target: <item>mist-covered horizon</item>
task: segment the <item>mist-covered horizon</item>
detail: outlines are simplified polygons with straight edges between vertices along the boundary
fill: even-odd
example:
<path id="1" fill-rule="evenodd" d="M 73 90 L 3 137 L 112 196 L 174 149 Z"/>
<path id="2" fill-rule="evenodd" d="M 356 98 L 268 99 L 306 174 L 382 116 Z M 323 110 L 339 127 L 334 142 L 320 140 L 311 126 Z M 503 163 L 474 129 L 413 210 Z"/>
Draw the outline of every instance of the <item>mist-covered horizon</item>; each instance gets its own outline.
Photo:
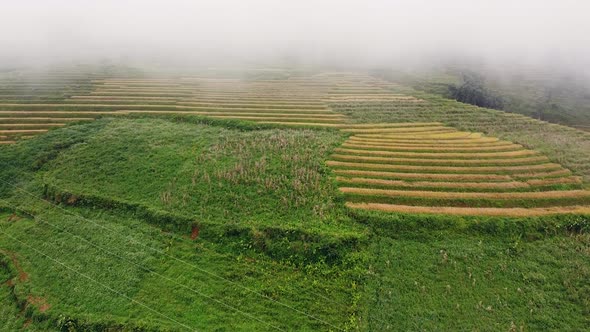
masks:
<path id="1" fill-rule="evenodd" d="M 223 64 L 284 62 L 308 64 L 336 64 L 367 67 L 405 65 L 421 66 L 450 61 L 472 61 L 559 66 L 568 69 L 586 67 L 590 61 L 590 22 L 586 18 L 590 4 L 580 1 L 472 1 L 458 0 L 436 1 L 429 0 L 409 1 L 316 1 L 306 0 L 289 2 L 265 0 L 243 1 L 232 0 L 210 1 L 75 1 L 60 0 L 44 1 L 27 0 L 3 4 L 0 32 L 3 48 L 0 61 L 6 63 L 37 63 L 107 59 L 137 61 L 164 61 L 195 64 Z"/>

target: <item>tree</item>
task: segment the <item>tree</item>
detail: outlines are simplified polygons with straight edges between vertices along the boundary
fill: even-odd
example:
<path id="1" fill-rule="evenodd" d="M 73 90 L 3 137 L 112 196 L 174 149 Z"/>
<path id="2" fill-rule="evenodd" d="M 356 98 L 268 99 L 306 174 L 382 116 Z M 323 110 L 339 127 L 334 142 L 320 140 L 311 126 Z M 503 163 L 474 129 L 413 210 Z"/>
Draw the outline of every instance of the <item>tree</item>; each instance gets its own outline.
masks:
<path id="1" fill-rule="evenodd" d="M 498 109 L 503 109 L 504 105 L 503 99 L 485 88 L 483 77 L 474 73 L 468 72 L 470 73 L 462 73 L 462 78 L 463 82 L 460 86 L 452 85 L 448 87 L 452 98 L 462 102 L 483 107 Z"/>

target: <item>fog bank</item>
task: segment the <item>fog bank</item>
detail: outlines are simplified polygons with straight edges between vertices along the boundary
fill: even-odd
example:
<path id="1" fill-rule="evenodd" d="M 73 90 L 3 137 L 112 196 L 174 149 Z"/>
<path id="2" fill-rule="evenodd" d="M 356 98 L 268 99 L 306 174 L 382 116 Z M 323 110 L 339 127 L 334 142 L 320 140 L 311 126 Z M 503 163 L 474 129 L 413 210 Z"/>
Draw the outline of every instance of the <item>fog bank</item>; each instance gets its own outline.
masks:
<path id="1" fill-rule="evenodd" d="M 277 1 L 270 0 L 162 1 L 116 1 L 23 0 L 3 2 L 0 23 L 1 58 L 3 62 L 90 60 L 105 58 L 181 61 L 198 64 L 265 62 L 278 61 L 309 64 L 337 63 L 354 66 L 367 66 L 403 64 L 424 65 L 455 59 L 482 59 L 488 62 L 548 63 L 571 68 L 590 67 L 590 2 L 575 0 L 548 1 L 544 0 L 497 1 L 439 0 L 356 1 L 320 0 Z"/>

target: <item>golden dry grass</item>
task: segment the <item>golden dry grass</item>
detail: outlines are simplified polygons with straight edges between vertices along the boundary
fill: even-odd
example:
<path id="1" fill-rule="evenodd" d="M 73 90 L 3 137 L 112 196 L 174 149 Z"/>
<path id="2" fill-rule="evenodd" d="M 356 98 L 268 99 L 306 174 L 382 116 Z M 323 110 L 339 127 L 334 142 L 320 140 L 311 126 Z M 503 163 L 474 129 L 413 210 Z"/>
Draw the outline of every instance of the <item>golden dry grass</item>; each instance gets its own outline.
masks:
<path id="1" fill-rule="evenodd" d="M 442 151 L 472 152 L 483 151 L 497 151 L 518 150 L 522 150 L 523 146 L 517 144 L 494 146 L 481 146 L 461 147 L 451 146 L 437 147 L 433 148 L 432 146 L 402 146 L 395 144 L 385 144 L 381 143 L 379 144 L 351 141 L 349 140 L 341 145 L 345 147 L 371 149 L 398 150 L 409 151 L 433 151 L 431 150 Z"/>
<path id="2" fill-rule="evenodd" d="M 402 143 L 368 142 L 351 139 L 349 139 L 344 143 L 349 144 L 360 145 L 364 146 L 368 148 L 381 145 L 385 146 L 409 148 L 427 148 L 436 150 L 449 148 L 453 149 L 458 148 L 465 148 L 470 149 L 474 148 L 493 149 L 499 149 L 516 146 L 512 143 L 505 143 L 501 142 L 497 143 L 483 143 L 473 144 L 469 143 L 455 144 L 443 144 L 421 143 Z"/>
<path id="3" fill-rule="evenodd" d="M 224 101 L 221 100 L 217 101 L 202 101 L 198 102 L 190 101 L 178 101 L 179 104 L 188 105 L 199 106 L 203 106 L 218 105 L 226 107 L 234 107 L 243 108 L 254 107 L 262 109 L 268 108 L 272 106 L 289 107 L 289 109 L 294 109 L 310 107 L 309 103 L 301 103 L 303 104 L 292 103 L 290 104 L 286 103 L 278 104 L 280 103 L 270 102 L 265 103 L 259 102 L 244 102 Z M 312 104 L 314 110 L 329 110 L 329 108 L 321 103 L 316 105 Z M 341 114 L 337 115 L 345 116 Z"/>
<path id="4" fill-rule="evenodd" d="M 0 128 L 17 128 L 38 127 L 43 127 L 47 128 L 54 127 L 61 127 L 67 125 L 64 123 L 0 123 Z"/>
<path id="5" fill-rule="evenodd" d="M 382 101 L 393 101 L 416 102 L 425 102 L 424 100 L 409 96 L 389 95 L 376 95 L 378 94 L 360 95 L 332 94 L 325 99 L 331 101 L 371 101 L 375 100 Z"/>
<path id="6" fill-rule="evenodd" d="M 227 119 L 246 120 L 255 121 L 260 123 L 275 124 L 302 125 L 327 126 L 332 127 L 336 127 L 344 120 L 337 117 L 336 118 L 324 117 L 303 117 L 293 116 L 289 114 L 281 114 L 277 116 L 267 116 L 264 114 L 249 116 L 244 116 L 244 114 L 234 114 L 207 112 L 185 111 L 161 111 L 139 110 L 122 110 L 123 114 L 137 113 L 138 114 L 173 114 L 202 115 L 214 118 Z"/>
<path id="7" fill-rule="evenodd" d="M 110 96 L 104 96 L 82 95 L 77 95 L 75 96 L 71 96 L 70 99 L 75 100 L 86 100 L 93 101 L 116 100 L 135 101 L 139 101 L 148 100 L 158 102 L 156 101 L 168 102 L 173 101 L 177 99 L 176 97 L 162 97 L 140 96 L 118 96 L 114 97 Z"/>
<path id="8" fill-rule="evenodd" d="M 252 116 L 230 115 L 209 115 L 210 117 L 219 118 L 238 119 L 243 120 L 266 121 L 279 121 L 286 122 L 287 120 L 300 121 L 298 122 L 308 121 L 316 123 L 339 123 L 343 121 L 340 119 L 335 119 L 312 117 L 293 117 L 277 116 L 273 117 L 265 116 Z"/>
<path id="9" fill-rule="evenodd" d="M 120 81 L 111 81 L 107 82 L 92 82 L 97 84 L 99 87 L 103 86 L 114 86 L 135 87 L 181 87 L 183 84 L 167 81 L 130 81 L 126 82 Z"/>
<path id="10" fill-rule="evenodd" d="M 432 144 L 443 145 L 466 144 L 484 144 L 500 142 L 504 142 L 506 141 L 501 141 L 497 138 L 489 137 L 474 138 L 456 139 L 422 139 L 418 140 L 409 138 L 371 138 L 356 136 L 352 136 L 353 139 L 359 141 L 373 142 L 384 143 L 394 143 L 417 144 Z"/>
<path id="11" fill-rule="evenodd" d="M 532 172 L 516 174 L 512 174 L 511 176 L 516 179 L 525 179 L 540 178 L 557 177 L 569 175 L 571 174 L 571 171 L 567 169 L 561 169 L 545 172 Z"/>
<path id="12" fill-rule="evenodd" d="M 8 120 L 13 121 L 64 121 L 68 122 L 75 121 L 83 121 L 94 120 L 94 118 L 82 118 L 84 117 L 76 118 L 72 118 L 52 117 L 0 117 L 0 122 Z"/>
<path id="13" fill-rule="evenodd" d="M 416 140 L 423 136 L 442 135 L 448 135 L 446 134 L 454 135 L 457 131 L 442 127 L 440 128 L 436 128 L 425 130 L 418 130 L 398 131 L 396 132 L 394 127 L 391 131 L 389 128 L 378 129 L 374 131 L 365 130 L 361 129 L 349 131 L 348 133 L 352 133 L 356 135 L 362 136 L 373 135 L 378 135 L 382 136 L 389 137 L 389 135 L 400 136 L 404 138 L 410 138 Z"/>
<path id="14" fill-rule="evenodd" d="M 131 94 L 140 93 L 159 94 L 166 93 L 183 93 L 190 94 L 194 91 L 197 91 L 193 88 L 189 88 L 174 86 L 159 86 L 155 87 L 137 86 L 100 86 L 102 87 L 95 88 L 92 92 L 105 93 L 127 93 Z"/>
<path id="15" fill-rule="evenodd" d="M 480 138 L 481 138 L 483 134 L 477 133 L 454 131 L 450 132 L 435 134 L 419 134 L 411 133 L 405 134 L 401 133 L 395 134 L 357 134 L 358 137 L 369 138 L 376 138 L 399 139 L 410 139 L 414 140 L 431 139 L 445 139 L 449 140 L 454 139 Z"/>
<path id="16" fill-rule="evenodd" d="M 240 96 L 228 95 L 226 96 L 212 95 L 195 95 L 191 97 L 182 97 L 178 99 L 179 102 L 183 102 L 189 99 L 209 100 L 213 99 L 231 101 L 232 103 L 247 102 L 262 102 L 283 101 L 284 104 L 302 104 L 325 105 L 319 100 L 315 98 L 299 98 L 295 96 L 289 97 L 284 97 L 273 95 L 250 95 Z"/>
<path id="17" fill-rule="evenodd" d="M 190 93 L 170 92 L 161 92 L 157 93 L 153 92 L 112 92 L 96 90 L 89 93 L 92 95 L 97 96 L 120 96 L 120 95 L 124 96 L 132 94 L 132 95 L 143 96 L 151 96 L 155 95 L 170 96 L 188 96 L 192 95 Z"/>
<path id="18" fill-rule="evenodd" d="M 212 111 L 216 111 L 220 112 L 224 111 L 229 112 L 242 112 L 265 113 L 281 113 L 285 114 L 296 113 L 306 113 L 307 116 L 316 116 L 326 115 L 334 117 L 347 118 L 340 114 L 332 112 L 331 110 L 325 109 L 320 110 L 308 109 L 294 109 L 272 108 L 266 108 L 262 109 L 245 107 L 241 108 L 233 107 L 224 107 L 223 105 L 215 106 L 206 107 L 200 106 L 176 106 L 176 108 L 185 108 L 193 110 L 199 110 L 211 112 Z"/>
<path id="19" fill-rule="evenodd" d="M 428 191 L 393 190 L 387 189 L 376 189 L 352 187 L 340 187 L 339 190 L 344 193 L 351 194 L 372 196 L 395 197 L 429 198 L 436 199 L 488 199 L 499 200 L 522 199 L 534 199 L 585 198 L 590 197 L 590 190 L 564 190 L 550 191 L 528 192 L 454 192 Z"/>
<path id="20" fill-rule="evenodd" d="M 264 112 L 258 113 L 243 112 L 211 111 L 170 110 L 169 110 L 121 110 L 116 112 L 133 113 L 158 114 L 186 114 L 220 116 L 234 116 L 238 117 L 243 116 L 266 117 L 279 117 L 282 119 L 288 119 L 294 117 L 312 118 L 317 119 L 332 120 L 342 122 L 344 119 L 338 116 L 331 116 L 330 114 L 322 115 L 318 115 L 303 113 L 304 114 L 292 113 L 268 113 Z"/>
<path id="21" fill-rule="evenodd" d="M 123 114 L 126 112 L 118 111 L 0 111 L 0 118 L 3 118 L 2 115 L 13 115 L 18 114 L 19 116 L 32 115 L 30 116 L 41 115 L 116 115 Z M 5 118 L 10 118 L 9 116 Z"/>
<path id="22" fill-rule="evenodd" d="M 328 116 L 340 118 L 347 118 L 339 114 L 335 113 L 330 110 L 297 109 L 266 108 L 262 109 L 252 108 L 237 108 L 233 107 L 213 106 L 209 107 L 193 106 L 176 106 L 176 108 L 190 109 L 195 111 L 216 112 L 248 112 L 260 114 L 267 113 L 280 113 L 284 114 L 299 113 L 305 113 L 306 116 Z"/>
<path id="23" fill-rule="evenodd" d="M 124 79 L 108 78 L 95 80 L 91 82 L 98 84 L 111 85 L 124 84 L 122 85 L 133 84 L 151 83 L 160 84 L 173 84 L 180 85 L 183 83 L 171 78 L 167 79 Z"/>
<path id="24" fill-rule="evenodd" d="M 288 106 L 294 105 L 299 106 L 298 109 L 303 109 L 316 110 L 320 107 L 325 110 L 329 110 L 334 113 L 339 114 L 339 113 L 334 112 L 323 104 L 315 102 L 290 101 L 282 102 L 278 100 L 261 99 L 249 99 L 251 100 L 239 99 L 235 100 L 225 99 L 203 98 L 196 102 L 194 101 L 188 101 L 183 98 L 179 98 L 175 101 L 178 105 L 189 106 L 204 106 L 201 104 L 213 104 L 223 106 L 227 104 L 239 104 L 244 105 L 244 108 L 248 108 L 253 107 L 258 109 L 265 108 L 281 108 L 283 105 Z M 255 107 L 249 105 L 260 105 L 265 107 Z"/>
<path id="25" fill-rule="evenodd" d="M 581 177 L 575 176 L 572 176 L 568 177 L 564 177 L 544 179 L 534 179 L 528 180 L 525 182 L 532 186 L 544 186 L 562 184 L 582 184 L 582 180 Z M 569 174 L 569 171 L 566 173 Z"/>
<path id="26" fill-rule="evenodd" d="M 240 88 L 226 87 L 197 88 L 194 93 L 196 95 L 221 95 L 230 97 L 235 96 L 239 97 L 244 96 L 269 96 L 290 98 L 288 97 L 303 99 L 315 99 L 322 100 L 325 93 L 325 91 L 308 89 L 301 89 L 294 87 L 283 86 L 277 89 L 271 89 L 263 87 L 257 88 Z"/>
<path id="27" fill-rule="evenodd" d="M 390 185 L 393 186 L 416 187 L 430 187 L 453 188 L 475 188 L 498 189 L 523 188 L 570 184 L 583 184 L 581 178 L 576 176 L 542 179 L 535 179 L 523 181 L 493 182 L 455 182 L 433 181 L 417 181 L 389 180 L 381 178 L 373 178 L 369 176 L 385 177 L 390 174 L 397 174 L 395 173 L 383 172 L 361 171 L 335 170 L 336 174 L 355 176 L 367 176 L 369 177 L 351 177 L 337 176 L 337 181 L 345 183 L 368 184 Z M 418 178 L 424 173 L 416 173 Z"/>
<path id="28" fill-rule="evenodd" d="M 274 121 L 258 121 L 259 123 L 264 124 L 275 124 L 282 125 L 303 126 L 310 126 L 329 127 L 338 127 L 338 124 L 328 123 L 323 123 L 303 122 L 294 122 Z"/>
<path id="29" fill-rule="evenodd" d="M 542 216 L 560 214 L 590 214 L 590 207 L 586 206 L 551 207 L 543 208 L 480 208 L 458 207 L 441 207 L 419 206 L 396 205 L 390 204 L 368 203 L 357 203 L 347 202 L 346 206 L 350 208 L 357 209 L 371 210 L 398 213 L 427 214 L 440 214 L 453 215 L 476 216 L 494 216 L 517 217 Z"/>
<path id="30" fill-rule="evenodd" d="M 199 111 L 168 111 L 176 114 L 181 113 L 204 115 L 218 116 L 239 117 L 267 117 L 290 118 L 300 118 L 319 119 L 342 122 L 346 119 L 341 116 L 329 114 L 295 113 L 278 113 L 262 112 L 258 113 L 254 112 L 233 112 L 225 111 L 221 112 L 217 111 L 210 111 L 205 112 Z M 127 110 L 127 112 L 138 112 L 138 110 Z M 143 111 L 146 112 L 159 112 L 157 111 Z M 166 112 L 165 110 L 160 112 Z"/>
<path id="31" fill-rule="evenodd" d="M 90 101 L 101 102 L 107 101 L 114 102 L 118 101 L 133 102 L 137 102 L 148 101 L 158 103 L 167 103 L 191 106 L 195 106 L 218 105 L 228 107 L 242 106 L 245 108 L 256 106 L 260 108 L 271 106 L 278 106 L 279 108 L 282 106 L 294 108 L 299 108 L 314 107 L 314 111 L 320 108 L 324 109 L 328 109 L 325 104 L 318 102 L 298 102 L 300 103 L 283 102 L 279 100 L 275 101 L 260 100 L 246 101 L 239 99 L 235 100 L 219 99 L 203 99 L 199 100 L 173 97 L 131 96 L 72 96 L 68 101 Z"/>
<path id="32" fill-rule="evenodd" d="M 293 106 L 317 106 L 328 107 L 326 104 L 320 101 L 304 101 L 294 102 L 286 100 L 278 99 L 257 99 L 253 100 L 241 99 L 215 98 L 178 98 L 178 103 L 189 104 L 193 103 L 198 104 L 208 103 L 207 104 L 213 103 L 222 104 L 238 104 L 266 106 L 270 105 Z"/>
<path id="33" fill-rule="evenodd" d="M 372 150 L 350 149 L 345 147 L 348 146 L 343 144 L 344 148 L 336 148 L 335 151 L 341 153 L 357 155 L 390 156 L 423 158 L 427 157 L 444 159 L 457 158 L 497 158 L 508 157 L 531 156 L 539 154 L 537 151 L 529 150 L 522 150 L 498 152 L 467 152 L 469 153 L 445 152 L 438 153 L 434 152 L 421 152 L 399 151 L 376 150 Z"/>
<path id="34" fill-rule="evenodd" d="M 429 181 L 411 181 L 411 182 L 400 180 L 393 180 L 370 178 L 352 178 L 337 176 L 337 181 L 341 183 L 348 184 L 377 185 L 397 187 L 420 188 L 446 188 L 469 189 L 515 189 L 528 188 L 532 187 L 528 183 L 516 181 L 506 182 L 451 182 Z"/>
<path id="35" fill-rule="evenodd" d="M 352 176 L 374 177 L 413 180 L 429 180 L 452 181 L 511 181 L 513 180 L 509 175 L 489 174 L 459 174 L 437 173 L 424 173 L 396 172 L 380 171 L 360 170 L 338 169 L 334 169 L 334 174 Z"/>
<path id="36" fill-rule="evenodd" d="M 442 126 L 442 123 L 438 122 L 413 122 L 409 123 L 380 123 L 352 124 L 345 127 L 351 129 L 360 128 L 395 128 L 414 127 L 437 126 Z"/>
<path id="37" fill-rule="evenodd" d="M 424 133 L 439 132 L 451 132 L 454 130 L 447 127 L 441 126 L 426 126 L 422 127 L 395 127 L 373 128 L 346 128 L 340 129 L 344 132 L 351 133 L 402 133 L 406 134 L 411 133 L 415 133 L 419 135 Z"/>
<path id="38" fill-rule="evenodd" d="M 382 164 L 362 163 L 331 161 L 326 161 L 328 166 L 349 168 L 354 169 L 368 169 L 391 170 L 423 172 L 446 172 L 451 173 L 455 172 L 476 173 L 482 172 L 489 173 L 498 172 L 496 173 L 511 172 L 526 172 L 535 171 L 562 170 L 562 167 L 558 164 L 548 163 L 544 164 L 520 166 L 468 166 L 464 167 L 456 166 L 432 166 L 410 165 L 398 165 Z"/>
<path id="39" fill-rule="evenodd" d="M 118 105 L 114 104 L 78 104 L 70 103 L 66 104 L 46 103 L 1 103 L 0 106 L 6 106 L 10 107 L 19 106 L 45 106 L 49 108 L 57 108 L 65 106 L 70 106 L 68 107 L 74 106 L 82 108 L 103 107 L 121 107 L 123 108 L 131 106 L 127 104 Z M 152 105 L 148 104 L 140 105 L 134 105 L 132 106 L 151 107 L 160 107 L 163 105 Z M 11 111 L 14 112 L 19 112 L 17 111 Z"/>
<path id="40" fill-rule="evenodd" d="M 124 104 L 69 104 L 68 102 L 67 107 L 77 107 L 82 109 L 86 108 L 101 107 L 117 107 L 121 109 L 116 112 L 124 111 L 125 113 L 130 106 L 136 107 L 155 108 L 166 106 L 174 107 L 175 109 L 184 110 L 188 109 L 197 111 L 198 110 L 202 110 L 210 112 L 215 111 L 242 112 L 249 112 L 262 113 L 273 112 L 286 114 L 293 113 L 309 113 L 310 116 L 315 115 L 328 115 L 340 118 L 346 118 L 341 115 L 330 110 L 320 110 L 288 109 L 274 108 L 272 109 L 268 108 L 264 109 L 250 108 L 237 108 L 209 107 L 188 106 L 168 105 L 164 105 L 136 104 L 132 105 Z M 32 104 L 0 104 L 0 106 L 36 106 L 34 107 L 45 106 L 48 108 L 56 108 L 63 107 L 65 104 Z M 2 111 L 6 113 L 24 112 L 22 111 Z"/>
<path id="41" fill-rule="evenodd" d="M 411 100 L 409 101 L 420 100 L 414 97 L 402 95 L 389 93 L 378 88 L 371 88 L 369 87 L 365 89 L 356 88 L 352 89 L 343 89 L 332 91 L 333 92 L 351 92 L 356 91 L 360 93 L 358 94 L 334 93 L 327 98 L 332 99 L 347 99 L 354 100 L 358 98 L 368 98 L 373 99 L 382 98 L 396 100 L 400 100 L 404 101 Z M 363 95 L 362 93 L 366 93 L 368 91 L 372 91 L 377 93 L 372 93 Z"/>
<path id="42" fill-rule="evenodd" d="M 165 85 L 156 87 L 144 86 L 117 85 L 112 84 L 98 86 L 94 91 L 111 92 L 150 92 L 154 93 L 167 92 L 189 92 L 196 91 L 196 87 L 186 87 L 175 85 Z"/>
<path id="43" fill-rule="evenodd" d="M 550 161 L 546 156 L 539 156 L 520 158 L 498 159 L 438 159 L 416 158 L 394 158 L 382 157 L 362 156 L 334 154 L 330 157 L 334 160 L 338 160 L 358 162 L 391 163 L 436 164 L 451 165 L 455 164 L 462 165 L 469 165 L 510 164 L 530 164 Z"/>
<path id="44" fill-rule="evenodd" d="M 303 99 L 287 98 L 283 98 L 275 96 L 264 96 L 254 97 L 238 96 L 234 97 L 228 96 L 227 97 L 221 96 L 200 95 L 189 98 L 183 97 L 176 99 L 180 103 L 190 102 L 195 100 L 212 102 L 225 101 L 231 103 L 270 103 L 278 105 L 284 104 L 311 105 L 316 106 L 320 105 L 324 106 L 326 105 L 320 101 L 322 100 L 309 99 L 301 100 Z"/>
<path id="45" fill-rule="evenodd" d="M 104 79 L 100 79 L 92 80 L 93 83 L 108 83 L 119 84 L 124 83 L 122 84 L 137 83 L 161 83 L 172 82 L 176 81 L 174 79 L 166 78 L 159 78 L 141 79 L 137 79 L 129 78 L 131 79 L 117 78 L 108 78 Z"/>
<path id="46" fill-rule="evenodd" d="M 30 129 L 26 130 L 0 130 L 0 134 L 9 134 L 7 135 L 14 134 L 32 134 L 43 133 L 48 131 L 48 129 Z"/>
<path id="47" fill-rule="evenodd" d="M 424 142 L 388 140 L 368 140 L 359 138 L 352 136 L 346 142 L 355 144 L 378 145 L 383 145 L 381 144 L 390 145 L 410 147 L 416 146 L 417 147 L 443 147 L 447 146 L 456 147 L 486 147 L 514 145 L 514 143 L 505 141 L 483 141 L 463 142 L 462 143 L 445 141 L 433 143 Z"/>

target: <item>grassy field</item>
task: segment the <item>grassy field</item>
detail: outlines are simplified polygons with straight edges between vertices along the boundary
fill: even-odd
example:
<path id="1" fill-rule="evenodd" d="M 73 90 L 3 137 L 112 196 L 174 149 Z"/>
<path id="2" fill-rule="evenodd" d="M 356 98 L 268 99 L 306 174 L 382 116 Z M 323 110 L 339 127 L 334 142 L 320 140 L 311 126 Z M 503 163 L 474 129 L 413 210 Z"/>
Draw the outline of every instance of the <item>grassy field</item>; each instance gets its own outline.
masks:
<path id="1" fill-rule="evenodd" d="M 0 122 L 14 129 L 29 117 L 46 124 L 63 123 L 53 117 L 76 119 L 43 133 L 8 135 L 0 147 L 0 315 L 0 331 L 171 331 L 194 330 L 239 331 L 412 331 L 435 330 L 524 331 L 553 330 L 576 331 L 590 329 L 590 254 L 588 196 L 588 136 L 578 131 L 526 118 L 446 101 L 364 75 L 347 73 L 253 72 L 238 79 L 229 72 L 212 77 L 146 77 L 134 69 L 112 69 L 72 75 L 87 83 L 51 102 L 0 97 Z M 54 72 L 44 85 L 65 81 Z"/>
<path id="2" fill-rule="evenodd" d="M 368 316 L 368 329 L 373 331 L 402 330 L 456 330 L 506 331 L 585 330 L 590 325 L 587 280 L 589 276 L 588 235 L 559 235 L 534 241 L 468 234 L 445 233 L 422 238 L 378 236 L 370 246 L 375 259 L 367 284 L 368 300 L 373 310 Z"/>
<path id="3" fill-rule="evenodd" d="M 193 329 L 219 328 L 246 330 L 315 330 L 352 328 L 359 325 L 354 298 L 360 296 L 360 288 L 351 288 L 351 283 L 361 284 L 355 263 L 363 258 L 356 248 L 366 241 L 367 231 L 345 217 L 329 178 L 319 175 L 325 172 L 323 162 L 331 146 L 338 144 L 339 136 L 328 132 L 262 130 L 245 132 L 216 127 L 153 119 L 149 120 L 103 119 L 90 124 L 74 126 L 5 148 L 2 158 L 5 211 L 19 210 L 22 217 L 10 219 L 12 212 L 3 214 L 1 235 L 3 251 L 16 254 L 18 266 L 9 261 L 8 265 L 16 274 L 22 268 L 29 277 L 16 281 L 14 291 L 29 318 L 55 328 L 65 324 L 64 315 L 71 324 L 99 330 L 101 326 L 127 324 L 140 328 L 182 330 L 177 321 Z M 68 155 L 78 159 L 79 175 L 66 179 L 64 175 L 75 170 L 68 166 Z M 26 301 L 30 293 L 51 305 L 44 309 Z M 287 154 L 285 148 L 301 150 L 299 155 Z M 297 185 L 298 191 L 288 193 L 285 188 Z M 306 144 L 315 140 L 318 145 L 311 149 Z M 144 172 L 151 172 L 151 181 L 147 181 Z M 156 307 L 162 316 L 148 309 Z M 68 147 L 63 146 L 65 140 L 72 140 Z M 325 301 L 334 302 L 334 306 L 325 306 Z M 166 297 L 166 308 L 160 305 Z M 10 186 L 17 179 L 17 188 Z M 13 162 L 19 155 L 21 162 Z"/>

